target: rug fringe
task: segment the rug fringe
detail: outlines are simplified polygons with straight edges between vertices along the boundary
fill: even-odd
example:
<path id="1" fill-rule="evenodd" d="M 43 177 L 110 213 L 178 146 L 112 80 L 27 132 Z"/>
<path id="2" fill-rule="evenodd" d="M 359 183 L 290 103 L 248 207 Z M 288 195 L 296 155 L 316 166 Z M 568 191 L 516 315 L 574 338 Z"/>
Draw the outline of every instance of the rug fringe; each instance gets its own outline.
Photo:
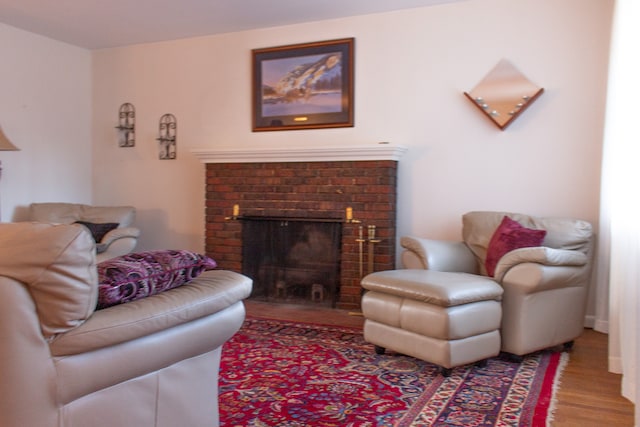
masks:
<path id="1" fill-rule="evenodd" d="M 567 365 L 569 361 L 569 352 L 562 352 L 554 378 L 552 389 L 552 393 L 547 415 L 546 422 L 546 427 L 552 427 L 552 423 L 555 417 L 555 411 L 557 408 L 557 394 L 561 385 L 561 378 Z"/>

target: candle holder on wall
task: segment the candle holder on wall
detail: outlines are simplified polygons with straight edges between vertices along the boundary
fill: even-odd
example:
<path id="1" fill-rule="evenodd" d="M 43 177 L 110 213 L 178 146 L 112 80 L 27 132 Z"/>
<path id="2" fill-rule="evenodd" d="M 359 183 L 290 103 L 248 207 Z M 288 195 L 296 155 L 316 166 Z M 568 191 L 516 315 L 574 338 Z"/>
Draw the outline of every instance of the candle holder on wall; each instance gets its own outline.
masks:
<path id="1" fill-rule="evenodd" d="M 118 143 L 120 147 L 131 147 L 135 146 L 135 107 L 130 103 L 123 103 L 119 109 L 119 113 L 118 126 L 114 127 L 119 131 Z"/>
<path id="2" fill-rule="evenodd" d="M 239 206 L 238 204 L 234 204 L 232 210 L 232 216 L 229 216 L 225 217 L 225 220 L 236 220 L 240 219 L 240 215 Z"/>
<path id="3" fill-rule="evenodd" d="M 163 160 L 176 159 L 176 142 L 177 122 L 176 117 L 172 114 L 164 114 L 161 118 L 159 124 L 159 136 L 157 139 L 159 142 L 159 159 Z"/>
<path id="4" fill-rule="evenodd" d="M 348 223 L 353 223 L 357 224 L 361 222 L 360 220 L 354 219 L 353 214 L 353 208 L 351 207 L 347 207 L 345 210 L 345 222 Z"/>
<path id="5" fill-rule="evenodd" d="M 469 93 L 464 92 L 465 96 L 470 100 L 496 125 L 503 130 L 541 95 L 544 90 L 530 81 L 508 61 L 502 59 Z"/>

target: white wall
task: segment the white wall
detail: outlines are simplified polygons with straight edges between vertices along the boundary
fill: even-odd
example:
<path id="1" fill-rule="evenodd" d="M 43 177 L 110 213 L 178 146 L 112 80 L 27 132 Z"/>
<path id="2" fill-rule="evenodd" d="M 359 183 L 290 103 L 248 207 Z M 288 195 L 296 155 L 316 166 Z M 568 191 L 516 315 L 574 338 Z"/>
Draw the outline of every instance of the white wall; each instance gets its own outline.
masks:
<path id="1" fill-rule="evenodd" d="M 471 0 L 439 6 L 252 31 L 95 51 L 93 56 L 94 200 L 100 203 L 128 203 L 139 207 L 138 223 L 144 231 L 138 248 L 183 247 L 201 251 L 203 247 L 204 205 L 204 167 L 189 151 L 190 147 L 296 145 L 316 146 L 328 143 L 365 144 L 388 141 L 410 147 L 400 164 L 398 233 L 458 239 L 461 213 L 478 209 L 521 211 L 533 214 L 579 217 L 597 223 L 600 162 L 609 38 L 613 0 Z M 251 49 L 355 36 L 355 128 L 251 133 Z M 534 82 L 545 88 L 545 93 L 505 131 L 500 131 L 462 95 L 473 88 L 500 59 L 508 59 Z M 178 119 L 178 161 L 157 160 L 157 128 L 160 115 L 172 112 Z M 137 139 L 135 148 L 117 148 L 115 129 L 118 108 L 122 102 L 133 102 L 137 113 Z"/>
<path id="2" fill-rule="evenodd" d="M 0 183 L 1 217 L 3 221 L 23 220 L 27 204 L 37 201 L 62 201 L 90 203 L 93 190 L 91 180 L 92 161 L 91 152 L 91 52 L 8 26 L 0 23 L 0 55 L 2 62 L 0 69 L 0 124 L 8 137 L 22 151 L 12 152 L 0 152 L 0 159 L 3 163 L 3 175 Z"/>

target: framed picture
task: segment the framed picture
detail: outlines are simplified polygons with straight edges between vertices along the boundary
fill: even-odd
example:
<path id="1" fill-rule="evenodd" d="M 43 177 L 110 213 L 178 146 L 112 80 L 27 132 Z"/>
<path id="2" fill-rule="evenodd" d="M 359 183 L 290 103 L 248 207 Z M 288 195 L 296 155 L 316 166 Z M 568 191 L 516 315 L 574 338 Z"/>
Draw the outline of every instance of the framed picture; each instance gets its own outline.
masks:
<path id="1" fill-rule="evenodd" d="M 292 45 L 252 50 L 253 82 L 253 131 L 264 131 L 348 127 L 354 126 L 354 66 L 353 62 L 354 50 L 354 38 L 343 39 Z"/>

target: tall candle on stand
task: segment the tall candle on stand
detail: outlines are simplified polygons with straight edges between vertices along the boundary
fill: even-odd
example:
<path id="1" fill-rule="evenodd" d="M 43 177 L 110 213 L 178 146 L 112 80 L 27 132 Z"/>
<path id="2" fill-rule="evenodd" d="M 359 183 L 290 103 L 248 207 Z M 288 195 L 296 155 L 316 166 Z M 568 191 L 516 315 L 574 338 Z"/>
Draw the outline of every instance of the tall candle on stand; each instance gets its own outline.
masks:
<path id="1" fill-rule="evenodd" d="M 233 209 L 233 216 L 236 217 L 239 215 L 239 206 L 238 204 L 234 204 Z"/>
<path id="2" fill-rule="evenodd" d="M 374 269 L 374 253 L 375 233 L 375 225 L 369 225 L 368 228 L 368 272 L 369 274 L 373 273 Z"/>
<path id="3" fill-rule="evenodd" d="M 347 207 L 346 210 L 346 219 L 347 221 L 351 221 L 353 218 L 353 211 L 352 207 Z"/>

